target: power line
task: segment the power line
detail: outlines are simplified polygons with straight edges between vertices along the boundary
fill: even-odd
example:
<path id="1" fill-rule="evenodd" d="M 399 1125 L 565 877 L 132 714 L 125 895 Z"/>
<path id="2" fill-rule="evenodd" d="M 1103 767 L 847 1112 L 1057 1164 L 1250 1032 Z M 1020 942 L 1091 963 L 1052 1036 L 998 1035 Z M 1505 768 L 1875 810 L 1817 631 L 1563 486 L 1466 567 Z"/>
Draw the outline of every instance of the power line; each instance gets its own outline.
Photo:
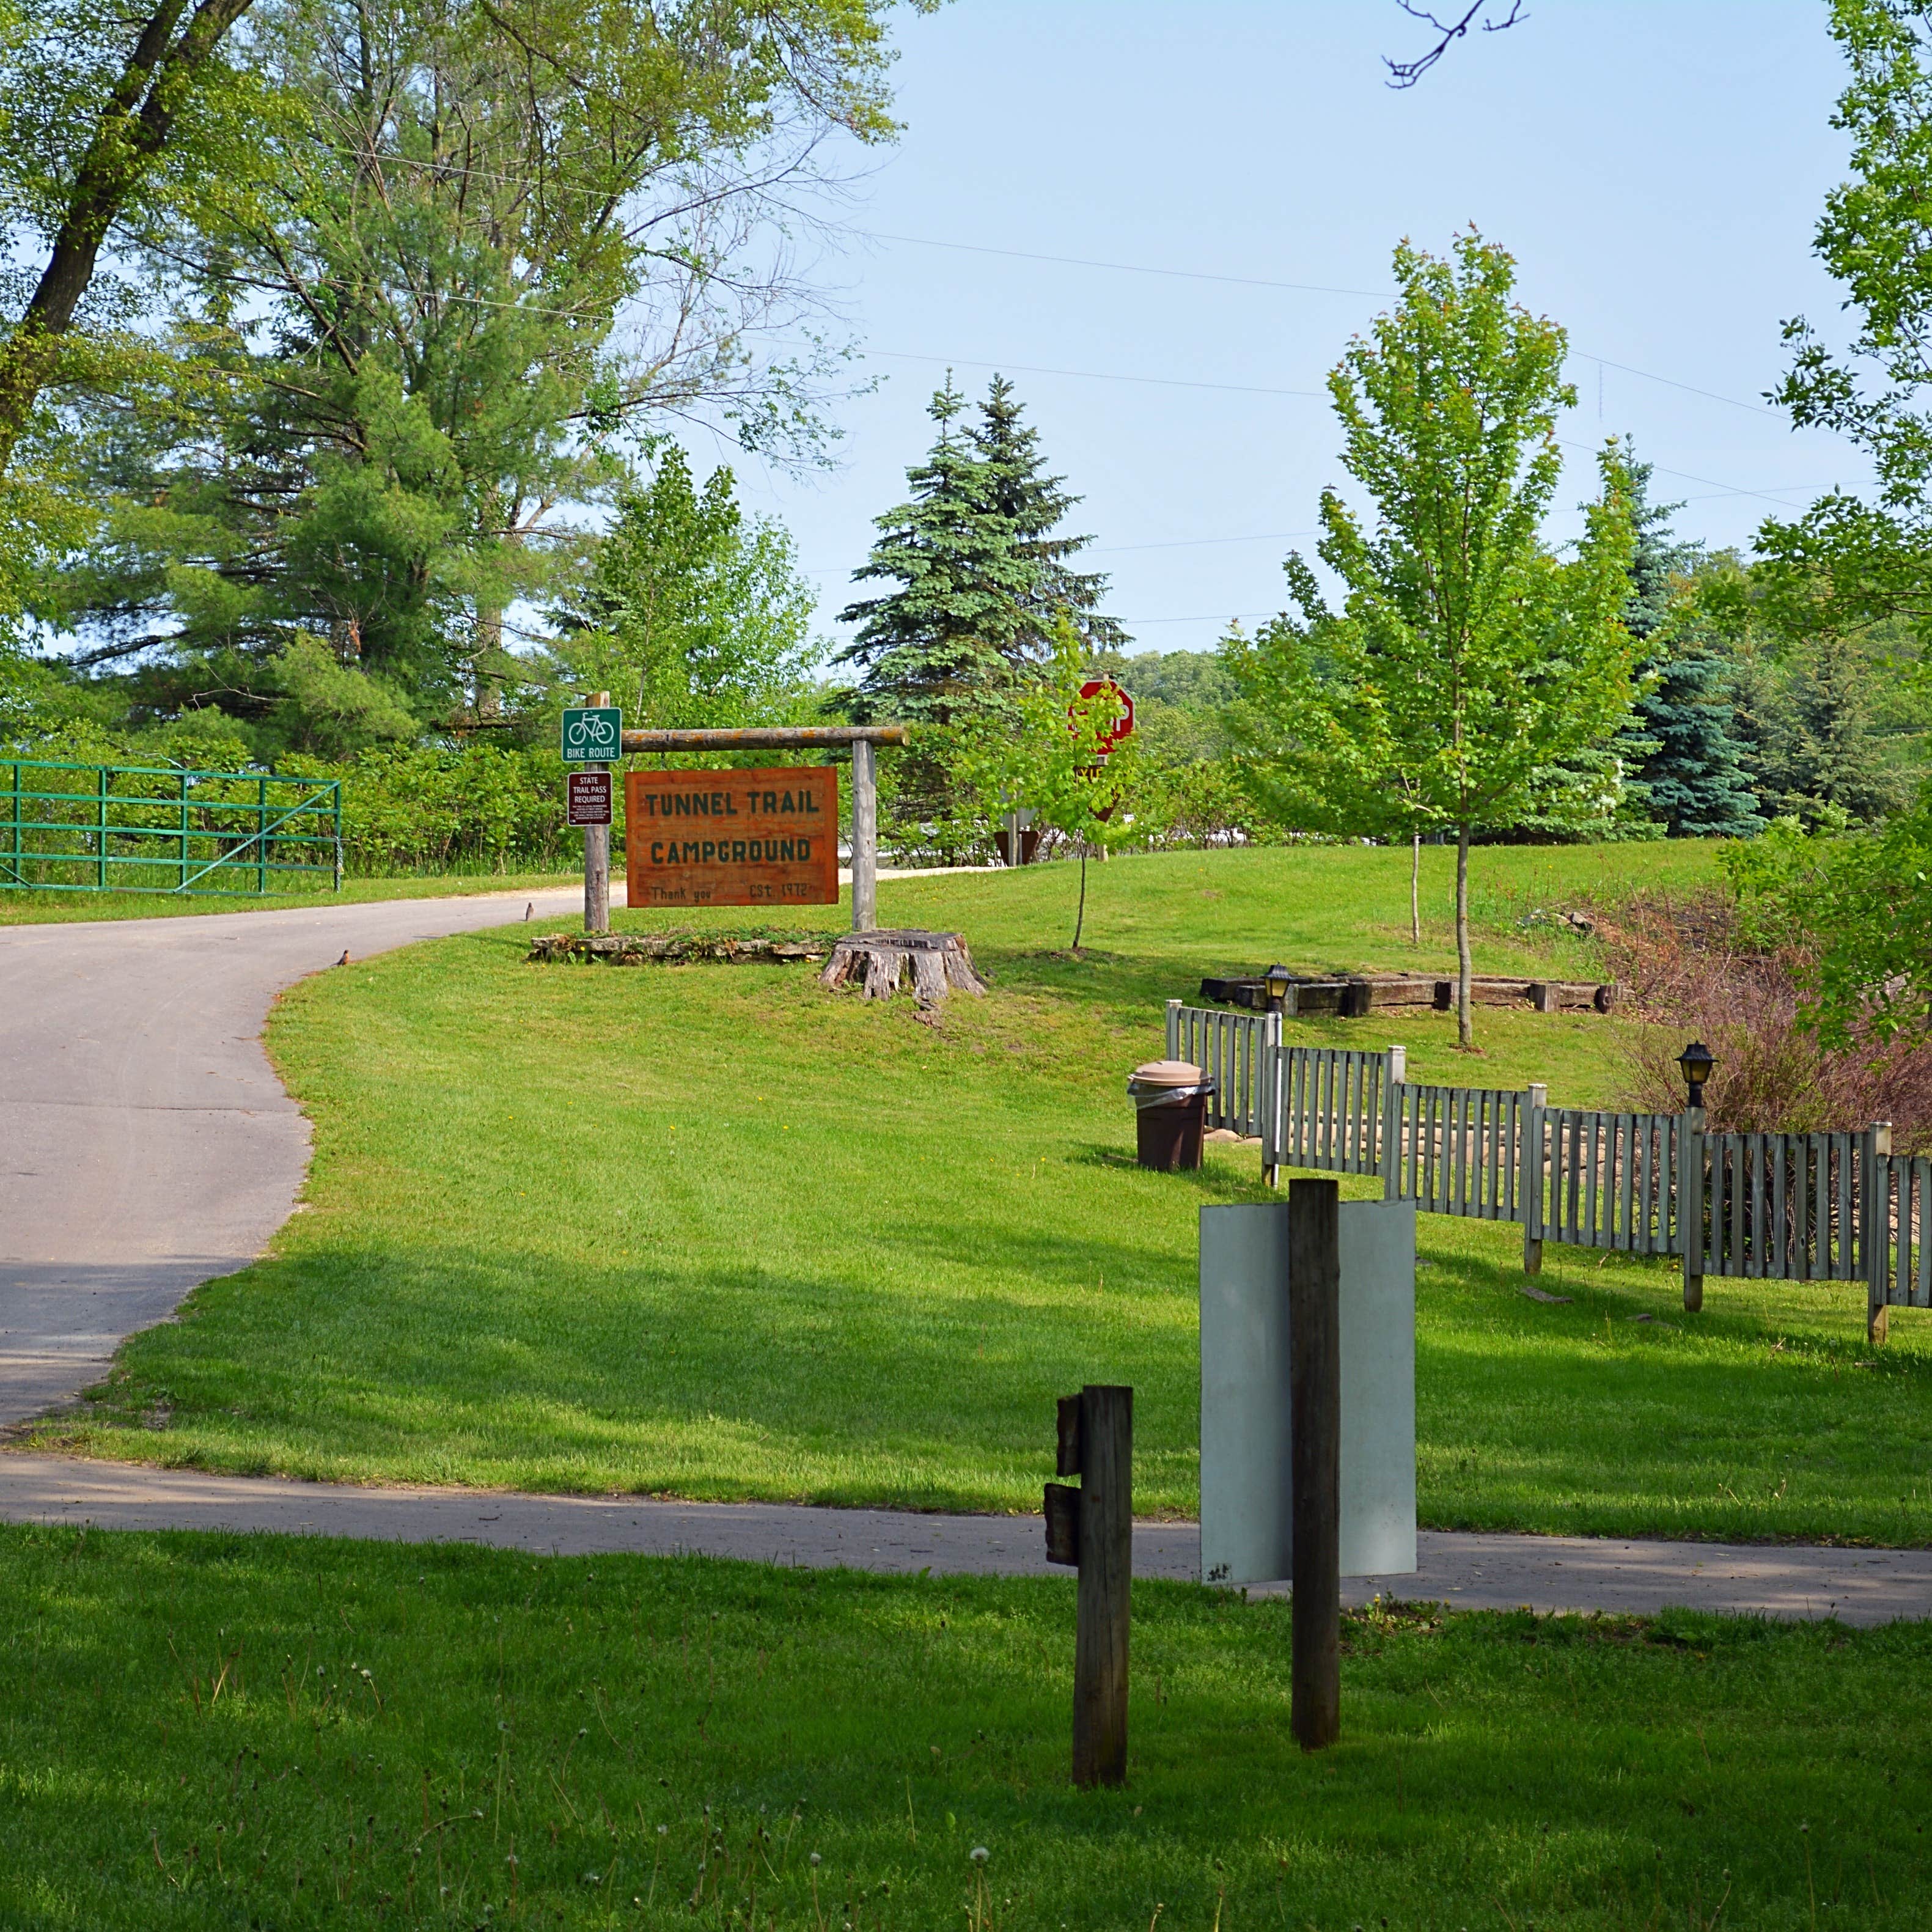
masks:
<path id="1" fill-rule="evenodd" d="M 1091 380 L 1221 392 L 1321 400 L 1325 392 L 1199 382 L 1189 380 L 996 362 L 959 357 L 933 356 L 868 349 L 866 354 L 939 366 L 1005 370 L 1081 380 Z M 1786 509 L 1797 507 L 1764 491 L 1724 484 L 1716 480 L 1653 462 L 1650 466 L 1659 473 L 1708 485 L 1722 494 L 1754 496 Z M 1567 448 L 1593 452 L 1600 446 L 1558 436 L 1555 440 Z"/>
<path id="2" fill-rule="evenodd" d="M 1142 626 L 1180 622 L 1202 622 L 1228 623 L 1271 618 L 1280 614 L 1276 610 L 1228 614 L 1203 614 L 1199 615 L 1150 617 L 1123 616 L 1114 620 L 1124 625 Z"/>
<path id="3" fill-rule="evenodd" d="M 1357 296 L 1380 300 L 1392 299 L 1396 292 L 1308 284 L 1056 255 L 868 230 L 873 239 L 952 251 L 964 252 L 1057 265 L 1283 291 Z M 1758 414 L 1779 418 L 1779 412 L 1761 403 L 1748 402 L 1579 349 L 1575 352 L 1583 358 L 1637 377 Z"/>
<path id="4" fill-rule="evenodd" d="M 873 239 L 955 251 L 972 253 L 1054 264 L 1293 292 L 1318 292 L 1384 299 L 1390 291 L 1292 282 L 1055 255 L 864 230 Z"/>
<path id="5" fill-rule="evenodd" d="M 1249 536 L 1166 541 L 1105 547 L 1081 551 L 1081 556 L 1098 556 L 1172 548 L 1297 540 L 1323 534 L 1318 529 L 1289 532 L 1261 533 Z"/>
<path id="6" fill-rule="evenodd" d="M 1321 391 L 1238 385 L 1107 372 L 1048 368 L 957 357 L 926 355 L 868 347 L 863 354 L 941 366 L 991 370 L 1000 374 L 1010 369 L 1018 373 L 1232 393 L 1322 400 L 1326 392 Z"/>

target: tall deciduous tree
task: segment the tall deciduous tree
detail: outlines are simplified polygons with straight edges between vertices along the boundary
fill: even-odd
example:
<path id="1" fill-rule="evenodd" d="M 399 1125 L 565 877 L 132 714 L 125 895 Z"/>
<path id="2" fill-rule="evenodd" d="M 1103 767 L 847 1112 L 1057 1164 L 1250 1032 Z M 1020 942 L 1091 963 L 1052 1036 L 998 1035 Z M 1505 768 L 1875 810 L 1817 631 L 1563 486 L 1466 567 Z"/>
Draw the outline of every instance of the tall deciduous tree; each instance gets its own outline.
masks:
<path id="1" fill-rule="evenodd" d="M 153 220 L 196 207 L 208 185 L 222 176 L 250 178 L 256 171 L 247 133 L 250 88 L 228 59 L 234 30 L 251 0 L 157 0 L 128 10 L 96 0 L 26 0 L 0 18 L 0 100 L 5 106 L 5 138 L 0 143 L 0 249 L 16 264 L 0 281 L 8 294 L 6 334 L 0 338 L 0 474 L 6 472 L 42 391 L 66 378 L 98 374 L 69 338 L 86 314 L 104 250 Z M 113 318 L 112 302 L 94 315 L 97 322 Z"/>
<path id="2" fill-rule="evenodd" d="M 732 418 L 745 442 L 808 460 L 819 430 L 820 376 L 760 347 L 811 307 L 784 238 L 789 208 L 818 172 L 817 151 L 832 134 L 886 137 L 884 0 L 684 0 L 648 10 L 615 0 L 258 0 L 254 38 L 286 112 L 266 132 L 270 178 L 153 242 L 187 292 L 182 320 L 230 380 L 230 406 L 172 434 L 110 437 L 100 478 L 118 491 L 112 558 L 120 570 L 88 610 L 121 626 L 100 648 L 185 652 L 191 682 L 213 618 L 220 646 L 264 662 L 297 630 L 325 637 L 344 664 L 389 678 L 429 717 L 464 699 L 489 712 L 520 673 L 504 626 L 518 600 L 542 600 L 584 542 L 586 516 L 624 484 L 623 443 L 679 412 Z"/>
<path id="3" fill-rule="evenodd" d="M 1851 138 L 1851 178 L 1828 194 L 1814 250 L 1844 290 L 1856 329 L 1846 352 L 1836 352 L 1800 317 L 1784 326 L 1795 359 L 1776 396 L 1799 425 L 1833 430 L 1867 452 L 1877 487 L 1870 498 L 1834 490 L 1796 520 L 1768 519 L 1759 535 L 1765 590 L 1787 608 L 1773 619 L 1786 634 L 1844 630 L 1889 617 L 1909 619 L 1922 642 L 1932 641 L 1932 370 L 1924 348 L 1932 334 L 1932 0 L 1832 0 L 1831 28 L 1850 69 L 1832 124 Z"/>
<path id="4" fill-rule="evenodd" d="M 1535 800 L 1548 772 L 1612 730 L 1631 704 L 1631 642 L 1622 621 L 1632 544 L 1628 489 L 1613 448 L 1600 458 L 1602 487 L 1572 559 L 1554 555 L 1539 536 L 1562 472 L 1554 434 L 1558 411 L 1575 400 L 1563 378 L 1564 332 L 1514 303 L 1512 258 L 1470 231 L 1444 260 L 1403 244 L 1394 254 L 1399 302 L 1349 346 L 1328 385 L 1345 434 L 1343 464 L 1374 506 L 1372 530 L 1333 489 L 1322 496 L 1321 557 L 1346 587 L 1341 610 L 1330 611 L 1312 572 L 1298 556 L 1287 566 L 1302 621 L 1284 616 L 1233 664 L 1247 692 L 1250 756 L 1280 802 L 1307 824 L 1355 832 L 1385 824 L 1393 792 L 1411 812 L 1455 831 L 1459 1040 L 1472 1047 L 1468 854 L 1475 831 L 1510 821 Z"/>

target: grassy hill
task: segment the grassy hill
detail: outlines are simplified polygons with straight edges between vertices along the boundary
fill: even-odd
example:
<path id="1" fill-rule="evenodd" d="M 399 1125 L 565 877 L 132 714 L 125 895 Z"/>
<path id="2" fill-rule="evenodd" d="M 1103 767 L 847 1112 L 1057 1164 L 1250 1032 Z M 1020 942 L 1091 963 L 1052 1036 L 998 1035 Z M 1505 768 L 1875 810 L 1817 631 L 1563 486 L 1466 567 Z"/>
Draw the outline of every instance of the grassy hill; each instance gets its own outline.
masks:
<path id="1" fill-rule="evenodd" d="M 1419 952 L 1408 942 L 1406 854 L 1330 848 L 1118 860 L 1090 872 L 1089 952 L 1068 956 L 1074 868 L 886 882 L 882 918 L 965 931 L 994 991 L 932 1014 L 825 993 L 806 968 L 586 969 L 526 965 L 522 928 L 436 942 L 307 981 L 278 1010 L 271 1047 L 316 1126 L 308 1202 L 256 1267 L 199 1291 L 182 1319 L 132 1341 L 95 1411 L 52 1432 L 93 1454 L 321 1476 L 999 1510 L 1036 1508 L 1057 1394 L 1096 1378 L 1136 1386 L 1138 1504 L 1144 1511 L 1191 1514 L 1198 1493 L 1195 1217 L 1202 1204 L 1262 1198 L 1253 1149 L 1218 1148 L 1198 1176 L 1155 1176 L 1135 1166 L 1124 1073 L 1161 1049 L 1161 1004 L 1210 970 L 1266 964 L 1445 966 L 1448 852 L 1427 854 L 1431 929 Z M 1421 1515 L 1426 1524 L 1731 1536 L 1932 1538 L 1932 1494 L 1912 1474 L 1932 1444 L 1925 1324 L 1895 1317 L 1892 1346 L 1870 1357 L 1857 1290 L 1713 1281 L 1702 1317 L 1683 1317 L 1671 1268 L 1551 1248 L 1542 1283 L 1564 1306 L 1522 1298 L 1516 1229 L 1424 1217 L 1418 1321 Z M 1545 1078 L 1558 1101 L 1604 1102 L 1617 1092 L 1618 1022 L 1483 1010 L 1479 1058 L 1458 1054 L 1447 1016 L 1299 1023 L 1295 1037 L 1406 1045 L 1421 1077 L 1507 1084 Z M 1484 967 L 1588 972 L 1588 946 L 1520 922 L 1537 905 L 1638 882 L 1692 884 L 1709 870 L 1704 848 L 1483 851 Z"/>

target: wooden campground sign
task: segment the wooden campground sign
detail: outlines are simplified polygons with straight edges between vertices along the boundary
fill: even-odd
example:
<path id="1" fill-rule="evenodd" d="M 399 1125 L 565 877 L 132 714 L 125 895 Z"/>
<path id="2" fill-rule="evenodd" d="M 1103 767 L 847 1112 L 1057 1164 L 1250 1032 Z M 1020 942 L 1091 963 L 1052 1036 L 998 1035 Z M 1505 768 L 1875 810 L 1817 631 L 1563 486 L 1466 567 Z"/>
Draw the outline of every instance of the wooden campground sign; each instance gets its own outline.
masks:
<path id="1" fill-rule="evenodd" d="M 836 766 L 736 770 L 632 771 L 626 778 L 628 902 L 632 907 L 836 904 L 838 899 L 838 776 Z"/>

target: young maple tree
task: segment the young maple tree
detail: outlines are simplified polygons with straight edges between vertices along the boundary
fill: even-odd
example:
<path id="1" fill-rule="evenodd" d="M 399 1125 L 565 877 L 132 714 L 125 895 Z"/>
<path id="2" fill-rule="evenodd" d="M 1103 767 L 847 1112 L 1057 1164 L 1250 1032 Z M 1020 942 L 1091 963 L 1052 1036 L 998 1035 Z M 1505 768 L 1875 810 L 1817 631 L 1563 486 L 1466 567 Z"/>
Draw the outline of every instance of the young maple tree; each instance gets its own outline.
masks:
<path id="1" fill-rule="evenodd" d="M 1361 835 L 1440 826 L 1455 832 L 1459 1043 L 1472 1048 L 1468 857 L 1474 832 L 1514 822 L 1528 807 L 1561 813 L 1564 762 L 1606 738 L 1630 712 L 1633 646 L 1623 622 L 1633 538 L 1627 482 L 1614 446 L 1599 457 L 1601 487 L 1572 556 L 1556 554 L 1540 533 L 1561 475 L 1555 422 L 1575 394 L 1563 379 L 1564 332 L 1514 302 L 1513 259 L 1472 230 L 1443 260 L 1402 243 L 1394 257 L 1400 300 L 1348 349 L 1328 384 L 1345 434 L 1342 464 L 1373 506 L 1373 529 L 1332 488 L 1322 496 L 1320 557 L 1345 587 L 1340 609 L 1330 610 L 1312 570 L 1298 554 L 1285 565 L 1301 619 L 1285 615 L 1229 652 L 1243 694 L 1240 728 L 1252 783 L 1279 815 L 1303 828 Z"/>
<path id="2" fill-rule="evenodd" d="M 1124 810 L 1135 774 L 1135 740 L 1114 738 L 1122 707 L 1112 685 L 1094 678 L 1073 619 L 1063 611 L 1050 633 L 1052 656 L 1018 682 L 1008 718 L 998 728 L 956 728 L 946 760 L 964 794 L 988 818 L 1022 808 L 1033 812 L 1036 824 L 1055 831 L 1078 848 L 1081 868 L 1079 897 L 1071 950 L 1078 952 L 1084 929 L 1087 862 L 1090 851 L 1108 850 L 1131 836 L 1132 819 Z M 1097 681 L 1102 688 L 1090 695 L 1083 687 Z"/>

